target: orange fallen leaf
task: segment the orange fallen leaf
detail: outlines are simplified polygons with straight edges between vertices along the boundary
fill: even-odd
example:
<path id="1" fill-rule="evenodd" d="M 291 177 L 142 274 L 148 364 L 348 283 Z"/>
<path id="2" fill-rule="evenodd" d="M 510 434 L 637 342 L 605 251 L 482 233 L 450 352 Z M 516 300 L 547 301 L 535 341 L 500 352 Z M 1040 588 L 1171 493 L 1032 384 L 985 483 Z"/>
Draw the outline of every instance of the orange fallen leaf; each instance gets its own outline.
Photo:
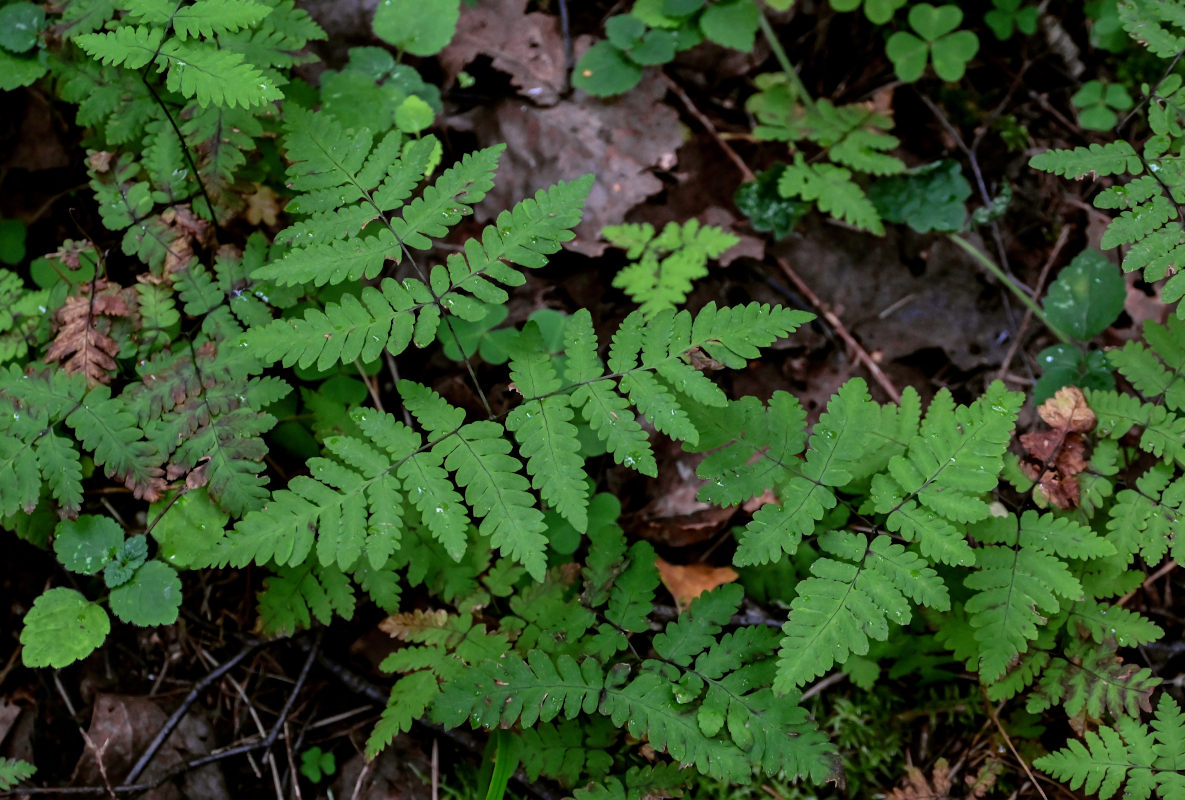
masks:
<path id="1" fill-rule="evenodd" d="M 661 581 L 675 599 L 677 606 L 681 609 L 690 604 L 696 597 L 721 585 L 736 581 L 739 577 L 738 573 L 730 567 L 715 567 L 704 564 L 680 565 L 672 564 L 661 558 L 655 558 Z"/>
<path id="2" fill-rule="evenodd" d="M 1092 430 L 1096 423 L 1096 417 L 1079 388 L 1071 386 L 1063 388 L 1038 408 L 1038 414 L 1052 430 L 1024 433 L 1019 439 L 1026 452 L 1021 464 L 1022 471 L 1038 484 L 1037 490 L 1055 506 L 1062 509 L 1077 508 L 1080 498 L 1080 487 L 1077 477 L 1087 466 L 1087 446 L 1084 434 Z"/>

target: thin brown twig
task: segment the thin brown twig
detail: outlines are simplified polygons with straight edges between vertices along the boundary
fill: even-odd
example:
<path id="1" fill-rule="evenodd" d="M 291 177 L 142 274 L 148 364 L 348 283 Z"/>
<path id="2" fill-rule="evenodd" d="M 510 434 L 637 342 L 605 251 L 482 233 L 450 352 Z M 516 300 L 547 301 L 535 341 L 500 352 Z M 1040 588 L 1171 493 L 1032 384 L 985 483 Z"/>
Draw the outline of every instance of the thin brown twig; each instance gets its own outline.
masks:
<path id="1" fill-rule="evenodd" d="M 1068 239 L 1070 225 L 1064 225 L 1039 274 L 1034 289 L 1038 296 L 1053 265 L 1058 258 Z M 1027 308 L 1013 337 L 1012 342 L 1002 362 L 997 377 L 1002 380 L 1007 375 L 1011 362 L 1019 348 L 1024 333 L 1033 316 L 1032 310 Z"/>
<path id="2" fill-rule="evenodd" d="M 884 373 L 874 359 L 850 333 L 839 318 L 831 311 L 787 262 L 779 256 L 775 256 L 775 261 L 789 280 L 793 283 L 798 291 L 818 310 L 820 314 L 852 351 L 856 357 L 869 371 L 876 382 L 894 402 L 899 402 L 901 396 L 899 391 Z M 668 76 L 663 75 L 670 90 L 678 97 L 690 114 L 695 117 L 739 170 L 746 181 L 756 180 L 756 176 L 739 155 L 719 134 L 714 125 L 696 106 L 683 90 Z"/>
<path id="3" fill-rule="evenodd" d="M 1153 584 L 1167 575 L 1177 568 L 1179 564 L 1174 560 L 1169 560 L 1143 581 L 1140 587 L 1126 594 L 1117 601 L 1116 605 L 1122 606 L 1130 600 L 1138 591 L 1150 589 Z"/>
<path id="4" fill-rule="evenodd" d="M 999 719 L 998 711 L 988 699 L 985 688 L 981 687 L 984 698 L 985 707 L 991 720 L 1003 738 L 1007 746 L 1022 768 L 1033 785 L 1044 800 L 1050 800 L 1040 784 L 1036 776 L 1027 763 L 1020 755 L 1006 730 Z"/>
<path id="5" fill-rule="evenodd" d="M 795 287 L 818 311 L 823 318 L 852 351 L 858 361 L 866 367 L 876 382 L 894 402 L 900 402 L 901 396 L 900 392 L 884 373 L 876 361 L 852 335 L 837 316 L 832 312 L 797 273 L 785 259 L 775 255 L 774 259 L 785 276 L 793 283 Z"/>
<path id="6" fill-rule="evenodd" d="M 713 122 L 704 114 L 697 107 L 686 93 L 674 80 L 664 73 L 663 77 L 667 86 L 679 99 L 689 113 L 700 123 L 739 170 L 746 181 L 756 180 L 756 176 L 740 156 L 720 135 Z"/>

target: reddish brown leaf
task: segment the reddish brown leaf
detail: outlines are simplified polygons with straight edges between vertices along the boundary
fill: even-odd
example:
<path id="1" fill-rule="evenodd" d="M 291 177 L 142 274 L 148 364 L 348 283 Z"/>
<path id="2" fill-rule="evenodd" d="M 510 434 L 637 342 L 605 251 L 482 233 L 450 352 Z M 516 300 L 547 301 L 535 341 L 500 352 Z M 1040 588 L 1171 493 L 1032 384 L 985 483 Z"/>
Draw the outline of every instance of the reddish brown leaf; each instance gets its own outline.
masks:
<path id="1" fill-rule="evenodd" d="M 738 573 L 730 567 L 715 567 L 704 564 L 678 565 L 672 564 L 661 558 L 656 558 L 656 564 L 663 584 L 674 598 L 678 607 L 685 607 L 701 594 L 724 584 L 736 581 L 739 577 Z"/>
<path id="2" fill-rule="evenodd" d="M 1059 509 L 1077 508 L 1080 498 L 1080 487 L 1076 476 L 1086 468 L 1087 460 L 1085 433 L 1093 429 L 1097 419 L 1078 387 L 1064 387 L 1038 409 L 1039 415 L 1053 430 L 1029 432 L 1019 436 L 1026 455 L 1021 463 L 1022 471 L 1038 484 L 1037 490 Z"/>
<path id="3" fill-rule="evenodd" d="M 61 361 L 66 372 L 84 374 L 90 386 L 109 382 L 110 374 L 115 368 L 114 356 L 119 352 L 119 344 L 108 335 L 110 320 L 105 318 L 130 316 L 131 310 L 121 288 L 100 279 L 81 288 L 82 295 L 68 297 L 55 316 L 58 330 L 46 353 L 45 362 Z"/>

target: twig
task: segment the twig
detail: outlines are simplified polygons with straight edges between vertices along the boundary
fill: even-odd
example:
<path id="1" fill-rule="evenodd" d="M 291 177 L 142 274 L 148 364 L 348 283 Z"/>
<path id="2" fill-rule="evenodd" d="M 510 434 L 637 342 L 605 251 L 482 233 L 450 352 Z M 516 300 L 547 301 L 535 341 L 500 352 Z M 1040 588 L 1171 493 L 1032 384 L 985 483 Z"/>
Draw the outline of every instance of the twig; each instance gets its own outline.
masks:
<path id="1" fill-rule="evenodd" d="M 803 693 L 799 701 L 801 703 L 815 696 L 820 694 L 828 688 L 841 682 L 847 679 L 848 675 L 843 672 L 835 672 L 814 684 Z"/>
<path id="2" fill-rule="evenodd" d="M 693 102 L 683 89 L 669 76 L 664 73 L 663 77 L 669 90 L 675 94 L 687 110 L 705 129 L 727 156 L 737 167 L 746 181 L 756 181 L 756 176 L 741 157 L 720 135 L 713 122 L 695 106 Z"/>
<path id="3" fill-rule="evenodd" d="M 1062 249 L 1067 242 L 1070 226 L 1064 225 L 1061 230 L 1055 244 L 1042 267 L 1035 286 L 1035 291 L 1040 292 L 1053 265 L 1060 255 Z M 1033 316 L 1031 309 L 1027 308 L 1014 335 L 1009 348 L 1003 360 L 997 377 L 1002 380 L 1006 375 L 1012 361 L 1017 351 L 1024 332 Z"/>
<path id="4" fill-rule="evenodd" d="M 1177 568 L 1179 564 L 1174 560 L 1169 560 L 1153 573 L 1144 580 L 1139 588 L 1128 593 L 1119 599 L 1115 604 L 1121 606 L 1128 602 L 1138 591 L 1150 589 L 1153 584 L 1167 575 Z"/>
<path id="5" fill-rule="evenodd" d="M 973 245 L 958 234 L 949 234 L 948 238 L 974 258 L 995 277 L 1041 321 L 1061 342 L 1069 344 L 1072 340 L 1053 323 L 1048 318 L 1044 311 L 1002 269 Z"/>
<path id="6" fill-rule="evenodd" d="M 188 712 L 203 691 L 265 643 L 261 642 L 248 645 L 232 658 L 197 682 L 178 708 L 173 713 L 137 761 L 125 779 L 125 783 L 133 785 L 161 746 Z"/>
<path id="7" fill-rule="evenodd" d="M 782 70 L 798 94 L 798 98 L 808 110 L 813 111 L 815 107 L 813 99 L 795 70 L 771 25 L 766 18 L 763 10 L 759 10 L 758 21 L 763 34 Z"/>
<path id="8" fill-rule="evenodd" d="M 854 353 L 856 357 L 869 371 L 876 382 L 894 402 L 900 402 L 901 396 L 899 391 L 883 372 L 872 357 L 852 335 L 837 316 L 830 310 L 797 273 L 786 260 L 779 256 L 774 256 L 775 261 L 786 276 L 800 293 L 818 310 L 820 314 Z"/>
<path id="9" fill-rule="evenodd" d="M 1050 800 L 1027 763 L 1020 755 L 1007 732 L 998 717 L 998 709 L 994 707 L 988 699 L 985 688 L 981 687 L 983 694 L 984 703 L 990 718 L 1003 738 L 1007 746 L 1022 767 L 1027 776 L 1044 800 Z"/>

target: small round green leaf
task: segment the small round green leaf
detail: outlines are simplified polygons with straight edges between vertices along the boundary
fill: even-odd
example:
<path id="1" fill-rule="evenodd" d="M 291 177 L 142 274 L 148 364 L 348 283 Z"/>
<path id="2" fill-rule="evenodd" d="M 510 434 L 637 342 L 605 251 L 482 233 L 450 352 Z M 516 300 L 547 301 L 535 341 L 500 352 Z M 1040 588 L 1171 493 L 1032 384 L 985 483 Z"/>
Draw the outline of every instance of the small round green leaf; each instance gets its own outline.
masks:
<path id="1" fill-rule="evenodd" d="M 893 16 L 896 11 L 906 4 L 906 0 L 865 0 L 865 4 L 864 8 L 866 17 L 873 23 L 877 25 L 882 25 L 887 23 Z"/>
<path id="2" fill-rule="evenodd" d="M 142 534 L 131 537 L 124 541 L 117 551 L 113 560 L 107 564 L 104 570 L 104 579 L 108 588 L 114 588 L 122 585 L 131 580 L 134 573 L 147 560 L 147 538 Z"/>
<path id="3" fill-rule="evenodd" d="M 26 56 L 16 55 L 0 48 L 0 91 L 7 91 L 31 84 L 47 72 L 47 67 L 44 59 L 45 53 L 39 50 Z"/>
<path id="4" fill-rule="evenodd" d="M 374 33 L 381 39 L 403 51 L 418 56 L 429 56 L 440 52 L 452 40 L 459 17 L 460 0 L 381 0 L 376 9 L 373 24 Z"/>
<path id="5" fill-rule="evenodd" d="M 1100 333 L 1116 320 L 1124 306 L 1126 287 L 1119 269 L 1096 250 L 1087 249 L 1074 258 L 1070 264 L 1060 272 L 1056 280 L 1050 287 L 1044 302 L 1044 309 L 1050 321 L 1064 333 L 1076 339 L 1085 341 Z"/>
<path id="6" fill-rule="evenodd" d="M 749 52 L 753 49 L 755 36 L 759 26 L 760 10 L 752 0 L 733 0 L 733 2 L 714 4 L 708 7 L 701 18 L 700 23 L 702 31 L 707 38 L 718 44 L 745 52 Z"/>
<path id="7" fill-rule="evenodd" d="M 26 253 L 25 241 L 26 237 L 26 228 L 19 220 L 11 219 L 0 219 L 0 261 L 15 266 L 24 260 Z"/>
<path id="8" fill-rule="evenodd" d="M 646 25 L 642 20 L 631 14 L 621 14 L 610 17 L 605 23 L 605 31 L 609 42 L 614 46 L 622 50 L 628 50 L 637 44 L 646 32 Z"/>
<path id="9" fill-rule="evenodd" d="M 109 517 L 93 515 L 82 515 L 74 520 L 64 520 L 58 524 L 55 532 L 54 547 L 56 556 L 66 569 L 83 575 L 92 575 L 103 569 L 116 555 L 124 540 L 124 532 L 121 526 Z"/>
<path id="10" fill-rule="evenodd" d="M 573 86 L 595 96 L 604 97 L 622 93 L 629 90 L 639 82 L 643 71 L 642 67 L 628 59 L 622 52 L 606 41 L 595 43 L 575 65 L 572 77 Z"/>
<path id="11" fill-rule="evenodd" d="M 110 608 L 123 621 L 140 626 L 168 625 L 176 621 L 182 597 L 182 586 L 176 571 L 162 562 L 154 560 L 145 562 L 136 572 L 132 580 L 113 590 L 110 595 Z"/>
<path id="12" fill-rule="evenodd" d="M 418 96 L 413 95 L 406 98 L 395 110 L 395 123 L 400 130 L 406 133 L 418 133 L 429 127 L 435 119 L 435 115 L 430 105 Z"/>
<path id="13" fill-rule="evenodd" d="M 59 587 L 47 591 L 39 597 L 25 617 L 20 639 L 23 646 L 22 659 L 25 666 L 62 668 L 85 657 L 102 644 L 110 630 L 110 619 L 104 610 L 75 590 Z"/>
<path id="14" fill-rule="evenodd" d="M 41 7 L 30 2 L 19 2 L 0 7 L 0 47 L 13 53 L 25 53 L 36 45 L 38 36 L 45 24 L 45 11 Z"/>
<path id="15" fill-rule="evenodd" d="M 704 4 L 704 0 L 662 0 L 662 14 L 669 16 L 687 16 L 699 10 Z"/>
<path id="16" fill-rule="evenodd" d="M 650 29 L 641 40 L 628 51 L 630 59 L 643 66 L 652 65 L 658 65 L 668 63 L 674 59 L 678 44 L 678 37 L 673 31 L 660 29 Z"/>

